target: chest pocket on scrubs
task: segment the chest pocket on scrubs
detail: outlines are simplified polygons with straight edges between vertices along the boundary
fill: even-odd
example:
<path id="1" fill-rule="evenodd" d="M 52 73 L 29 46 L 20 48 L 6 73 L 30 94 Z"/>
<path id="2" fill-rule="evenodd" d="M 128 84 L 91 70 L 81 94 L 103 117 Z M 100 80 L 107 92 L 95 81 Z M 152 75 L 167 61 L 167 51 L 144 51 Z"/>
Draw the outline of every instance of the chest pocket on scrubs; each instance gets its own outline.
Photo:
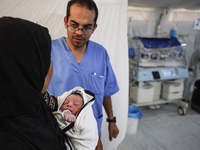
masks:
<path id="1" fill-rule="evenodd" d="M 104 83 L 105 77 L 103 76 L 99 76 L 99 75 L 95 73 L 91 73 L 90 75 L 89 82 L 89 87 L 92 92 L 98 95 L 100 95 L 104 93 Z"/>

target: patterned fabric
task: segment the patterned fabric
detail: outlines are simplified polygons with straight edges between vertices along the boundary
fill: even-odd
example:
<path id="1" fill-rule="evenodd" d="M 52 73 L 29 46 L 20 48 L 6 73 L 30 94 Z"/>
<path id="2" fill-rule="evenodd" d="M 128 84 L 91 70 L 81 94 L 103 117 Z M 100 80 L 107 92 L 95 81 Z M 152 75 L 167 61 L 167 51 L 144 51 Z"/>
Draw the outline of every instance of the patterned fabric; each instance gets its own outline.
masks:
<path id="1" fill-rule="evenodd" d="M 48 106 L 49 106 L 52 111 L 56 111 L 58 107 L 57 97 L 51 95 L 46 91 L 43 95 L 46 103 L 47 105 Z"/>

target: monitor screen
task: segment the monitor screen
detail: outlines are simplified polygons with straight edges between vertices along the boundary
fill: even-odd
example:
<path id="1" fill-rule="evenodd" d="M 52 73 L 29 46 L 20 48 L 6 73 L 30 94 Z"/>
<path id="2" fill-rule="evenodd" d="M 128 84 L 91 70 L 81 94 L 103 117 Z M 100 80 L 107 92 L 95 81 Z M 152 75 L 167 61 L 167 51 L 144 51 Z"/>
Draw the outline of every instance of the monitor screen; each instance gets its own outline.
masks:
<path id="1" fill-rule="evenodd" d="M 164 76 L 172 76 L 173 74 L 174 73 L 170 70 L 164 70 Z"/>

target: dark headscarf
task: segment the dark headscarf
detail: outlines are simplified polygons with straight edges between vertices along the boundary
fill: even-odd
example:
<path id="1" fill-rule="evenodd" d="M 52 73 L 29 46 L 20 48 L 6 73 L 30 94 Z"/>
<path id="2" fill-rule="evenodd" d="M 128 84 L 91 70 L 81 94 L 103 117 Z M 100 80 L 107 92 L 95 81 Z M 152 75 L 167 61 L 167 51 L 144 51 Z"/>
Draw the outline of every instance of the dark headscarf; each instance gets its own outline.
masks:
<path id="1" fill-rule="evenodd" d="M 3 117 L 14 116 L 26 113 L 31 114 L 36 112 L 37 105 L 43 101 L 42 97 L 40 93 L 43 87 L 45 78 L 48 72 L 50 64 L 51 40 L 47 29 L 41 26 L 28 21 L 17 18 L 4 17 L 0 19 L 0 84 L 0 100 L 1 98 L 0 107 L 0 119 Z"/>
<path id="2" fill-rule="evenodd" d="M 63 145 L 63 135 L 52 113 L 47 106 L 41 93 L 44 84 L 45 78 L 48 72 L 50 64 L 51 40 L 47 29 L 41 26 L 26 20 L 20 19 L 18 18 L 4 17 L 0 19 L 0 90 L 0 150 L 8 150 L 12 149 L 19 150 L 60 150 Z"/>

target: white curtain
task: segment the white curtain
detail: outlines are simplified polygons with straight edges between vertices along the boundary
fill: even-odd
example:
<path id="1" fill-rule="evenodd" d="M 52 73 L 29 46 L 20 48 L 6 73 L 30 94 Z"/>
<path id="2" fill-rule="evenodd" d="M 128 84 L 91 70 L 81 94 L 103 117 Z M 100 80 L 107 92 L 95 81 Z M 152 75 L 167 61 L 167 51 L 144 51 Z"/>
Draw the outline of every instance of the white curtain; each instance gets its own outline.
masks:
<path id="1" fill-rule="evenodd" d="M 99 9 L 99 17 L 97 22 L 98 26 L 94 33 L 91 37 L 92 40 L 97 42 L 103 45 L 107 50 L 109 54 L 111 62 L 117 78 L 119 84 L 120 90 L 119 92 L 112 96 L 112 101 L 114 114 L 117 118 L 117 124 L 119 128 L 120 132 L 118 137 L 111 142 L 109 142 L 108 131 L 108 125 L 105 121 L 107 117 L 104 110 L 104 118 L 102 128 L 102 139 L 104 150 L 114 150 L 123 139 L 125 135 L 127 123 L 128 105 L 128 53 L 127 30 L 127 20 L 128 0 L 108 0 L 110 1 L 102 0 L 96 0 L 97 5 Z M 64 27 L 64 17 L 66 14 L 66 7 L 68 0 L 13 0 L 0 0 L 0 17 L 4 16 L 8 16 L 17 17 L 29 20 L 44 26 L 48 28 L 52 39 L 58 38 L 62 36 L 67 36 L 66 31 Z"/>
<path id="2" fill-rule="evenodd" d="M 120 132 L 118 138 L 113 140 L 109 143 L 108 130 L 108 123 L 105 121 L 107 117 L 104 111 L 104 118 L 102 128 L 102 139 L 104 150 L 114 150 L 123 139 L 125 135 L 127 123 L 128 107 L 128 80 L 129 76 L 128 72 L 128 53 L 127 30 L 127 0 L 120 0 L 122 1 L 117 0 L 117 2 L 97 2 L 99 10 L 98 26 L 92 38 L 93 40 L 98 42 L 105 46 L 108 51 L 111 61 L 111 63 L 116 74 L 120 90 L 119 92 L 112 96 L 112 101 L 114 114 L 117 118 L 117 124 L 119 128 Z"/>

